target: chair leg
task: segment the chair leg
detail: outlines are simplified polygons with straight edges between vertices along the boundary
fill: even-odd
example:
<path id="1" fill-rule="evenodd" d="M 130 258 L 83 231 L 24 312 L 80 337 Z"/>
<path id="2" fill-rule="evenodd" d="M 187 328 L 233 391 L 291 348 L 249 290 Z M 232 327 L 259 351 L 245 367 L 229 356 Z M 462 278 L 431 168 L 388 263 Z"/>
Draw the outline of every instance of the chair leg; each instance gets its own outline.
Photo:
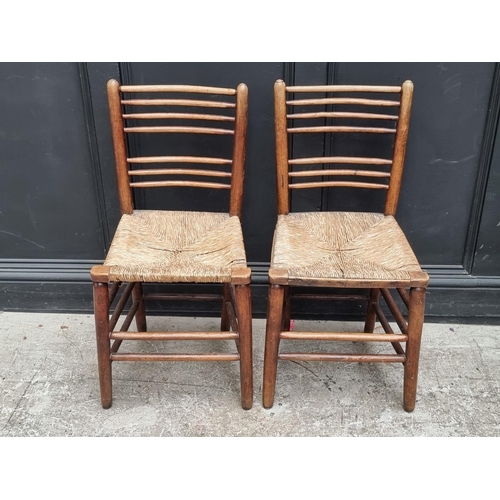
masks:
<path id="1" fill-rule="evenodd" d="M 376 314 L 374 309 L 373 304 L 378 304 L 380 296 L 380 289 L 376 288 L 371 289 L 367 309 L 365 324 L 364 329 L 364 333 L 373 333 L 374 331 L 376 320 Z"/>
<path id="2" fill-rule="evenodd" d="M 147 332 L 147 327 L 145 311 L 145 307 L 143 298 L 143 294 L 142 283 L 137 282 L 134 287 L 132 291 L 132 297 L 134 301 L 139 300 L 140 304 L 136 312 L 135 318 L 136 322 L 137 330 L 140 332 Z"/>
<path id="3" fill-rule="evenodd" d="M 228 283 L 224 283 L 223 287 L 223 298 L 221 318 L 221 331 L 230 331 L 230 323 L 229 316 L 227 310 L 226 303 L 230 301 L 230 292 Z"/>
<path id="4" fill-rule="evenodd" d="M 290 291 L 290 287 L 285 285 L 284 290 L 283 312 L 282 325 L 282 331 L 290 331 L 291 325 L 291 314 Z"/>
<path id="5" fill-rule="evenodd" d="M 93 286 L 94 298 L 94 307 L 96 331 L 97 350 L 100 388 L 102 407 L 106 409 L 111 407 L 112 403 L 112 372 L 110 356 L 109 321 L 109 305 L 108 284 L 104 283 L 94 282 Z"/>
<path id="6" fill-rule="evenodd" d="M 282 322 L 284 295 L 284 287 L 279 285 L 270 285 L 269 291 L 267 311 L 266 332 L 264 363 L 263 388 L 262 393 L 264 408 L 271 408 L 274 402 L 279 346 L 279 336 Z"/>
<path id="7" fill-rule="evenodd" d="M 243 409 L 251 409 L 253 402 L 253 372 L 252 349 L 252 314 L 250 285 L 236 285 L 235 291 L 238 324 L 240 363 L 241 393 L 241 401 Z"/>
<path id="8" fill-rule="evenodd" d="M 420 349 L 421 339 L 424 318 L 425 298 L 426 288 L 411 288 L 408 312 L 408 339 L 406 349 L 406 360 L 404 366 L 404 408 L 407 412 L 411 412 L 415 409 Z"/>

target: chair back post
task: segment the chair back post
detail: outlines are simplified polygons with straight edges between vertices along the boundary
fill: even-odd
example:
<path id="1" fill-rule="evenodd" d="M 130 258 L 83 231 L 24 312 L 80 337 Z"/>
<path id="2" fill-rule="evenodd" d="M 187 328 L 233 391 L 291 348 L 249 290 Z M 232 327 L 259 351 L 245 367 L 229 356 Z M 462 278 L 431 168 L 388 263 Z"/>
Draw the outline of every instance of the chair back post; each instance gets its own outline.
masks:
<path id="1" fill-rule="evenodd" d="M 395 215 L 399 198 L 403 172 L 408 135 L 414 85 L 411 81 L 407 80 L 402 84 L 401 93 L 401 102 L 399 112 L 394 146 L 393 163 L 391 171 L 391 177 L 388 190 L 384 213 L 386 215 Z"/>
<path id="2" fill-rule="evenodd" d="M 276 157 L 276 168 L 277 178 L 276 182 L 277 194 L 277 209 L 278 215 L 285 215 L 289 213 L 289 206 L 288 151 L 287 125 L 286 106 L 286 86 L 284 80 L 277 80 L 274 85 L 275 123 Z"/>
<path id="3" fill-rule="evenodd" d="M 248 118 L 248 87 L 242 83 L 237 86 L 236 95 L 235 130 L 234 137 L 232 171 L 229 214 L 241 217 L 245 168 L 246 146 L 246 141 Z"/>
<path id="4" fill-rule="evenodd" d="M 112 79 L 107 82 L 107 89 L 110 118 L 114 151 L 115 162 L 120 208 L 122 214 L 131 214 L 133 211 L 133 202 L 131 190 L 129 183 L 126 144 L 120 94 L 120 83 L 116 80 Z"/>

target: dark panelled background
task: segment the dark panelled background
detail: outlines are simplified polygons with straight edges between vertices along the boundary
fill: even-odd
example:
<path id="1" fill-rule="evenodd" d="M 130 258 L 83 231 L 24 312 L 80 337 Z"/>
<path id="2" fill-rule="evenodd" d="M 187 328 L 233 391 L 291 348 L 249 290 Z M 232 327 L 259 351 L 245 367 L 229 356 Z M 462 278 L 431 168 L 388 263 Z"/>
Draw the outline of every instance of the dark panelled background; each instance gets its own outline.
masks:
<path id="1" fill-rule="evenodd" d="M 273 83 L 281 77 L 289 84 L 399 84 L 409 78 L 416 84 L 405 171 L 397 217 L 424 268 L 432 275 L 427 302 L 427 318 L 442 321 L 462 320 L 486 323 L 500 320 L 500 138 L 497 125 L 500 112 L 499 70 L 496 63 L 275 63 L 0 63 L 0 310 L 92 312 L 92 296 L 88 272 L 92 264 L 102 262 L 119 219 L 119 214 L 105 86 L 111 76 L 129 84 L 180 83 L 232 87 L 243 81 L 249 88 L 249 123 L 243 216 L 242 220 L 248 259 L 253 269 L 254 316 L 265 314 L 266 275 L 276 215 L 275 200 Z M 379 192 L 339 189 L 293 191 L 292 210 L 381 210 L 381 200 Z M 143 208 L 226 210 L 227 193 L 204 190 L 137 190 L 136 205 Z M 322 154 L 358 154 L 366 145 L 318 135 L 294 138 L 292 146 L 298 155 L 307 148 Z M 331 304 L 316 303 L 312 306 L 297 303 L 299 317 L 354 318 L 363 312 L 359 306 L 346 305 L 333 309 Z M 128 145 L 134 154 L 152 154 L 160 147 L 159 138 L 133 137 Z M 156 304 L 166 313 L 215 314 L 204 306 L 179 303 L 171 306 Z M 211 147 L 215 156 L 229 145 L 218 137 Z"/>

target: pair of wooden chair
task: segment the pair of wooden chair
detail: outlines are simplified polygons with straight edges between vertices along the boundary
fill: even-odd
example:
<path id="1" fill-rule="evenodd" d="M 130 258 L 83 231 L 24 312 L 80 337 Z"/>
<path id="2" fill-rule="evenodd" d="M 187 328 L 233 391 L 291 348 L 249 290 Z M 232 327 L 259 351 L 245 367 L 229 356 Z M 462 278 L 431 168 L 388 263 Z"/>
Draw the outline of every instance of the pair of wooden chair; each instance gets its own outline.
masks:
<path id="1" fill-rule="evenodd" d="M 242 206 L 249 91 L 244 83 L 233 89 L 179 85 L 122 86 L 114 79 L 107 83 L 120 204 L 122 215 L 104 265 L 92 267 L 99 374 L 102 406 L 108 409 L 112 403 L 112 363 L 116 361 L 240 361 L 241 407 L 251 409 L 253 400 L 251 272 L 247 265 L 240 219 Z M 271 259 L 264 367 L 263 403 L 266 408 L 273 406 L 278 360 L 365 362 L 399 362 L 404 364 L 404 409 L 414 410 L 427 274 L 422 271 L 402 231 L 394 218 L 401 184 L 413 89 L 411 82 L 389 87 L 361 86 L 327 86 L 287 87 L 281 79 L 275 83 L 275 113 L 278 217 Z M 218 283 L 223 285 L 221 295 L 184 295 L 185 300 L 218 300 L 222 302 L 221 329 L 217 332 L 147 332 L 145 302 L 149 299 L 179 299 L 173 294 L 143 294 L 142 283 Z M 290 331 L 292 291 L 296 286 L 370 289 L 369 294 L 360 294 L 357 298 L 368 301 L 364 333 L 308 332 Z M 393 136 L 393 153 L 390 159 L 361 156 L 309 157 L 291 158 L 288 135 L 299 134 L 349 133 Z M 231 159 L 210 156 L 159 156 L 133 157 L 127 153 L 127 135 L 148 133 L 207 134 L 233 137 Z M 384 213 L 348 212 L 324 212 L 290 213 L 289 190 L 323 187 L 342 187 L 388 190 Z M 134 210 L 132 189 L 176 186 L 229 190 L 229 213 L 146 210 Z M 200 354 L 119 353 L 123 340 L 235 340 L 235 354 L 210 353 Z M 390 342 L 397 354 L 279 353 L 280 341 L 287 339 L 378 342 Z M 402 332 L 395 334 L 379 303 L 381 295 Z M 408 310 L 408 322 L 400 311 L 389 289 L 396 289 Z M 130 296 L 133 300 L 120 329 L 115 328 Z M 360 107 L 387 108 L 398 112 L 359 112 Z M 316 165 L 348 165 L 347 169 L 317 169 Z M 110 310 L 122 283 L 127 283 L 111 315 Z M 287 100 L 287 93 L 305 93 L 309 98 Z M 377 317 L 386 333 L 373 333 Z M 302 107 L 320 107 L 320 111 L 294 112 Z M 350 111 L 333 111 L 337 105 L 355 107 Z M 204 169 L 182 168 L 183 164 L 204 165 Z M 138 332 L 127 331 L 135 317 Z M 174 164 L 176 168 L 158 168 L 158 164 Z M 317 181 L 302 182 L 303 177 L 322 178 Z M 143 111 L 154 105 L 163 112 Z M 351 97 L 359 93 L 369 93 L 369 98 Z M 203 112 L 188 112 L 191 107 L 202 108 Z M 191 99 L 192 93 L 204 95 L 201 99 Z M 368 122 L 369 126 L 359 126 L 360 119 Z M 385 99 L 372 98 L 376 94 L 384 94 Z M 312 121 L 313 126 L 294 126 Z M 341 120 L 343 124 L 333 125 L 331 120 Z M 164 125 L 164 120 L 182 125 Z M 156 98 L 160 92 L 168 97 Z M 353 169 L 361 164 L 365 170 Z M 193 121 L 205 126 L 192 126 Z M 186 175 L 191 180 L 178 180 Z M 142 180 L 151 176 L 157 180 Z"/>

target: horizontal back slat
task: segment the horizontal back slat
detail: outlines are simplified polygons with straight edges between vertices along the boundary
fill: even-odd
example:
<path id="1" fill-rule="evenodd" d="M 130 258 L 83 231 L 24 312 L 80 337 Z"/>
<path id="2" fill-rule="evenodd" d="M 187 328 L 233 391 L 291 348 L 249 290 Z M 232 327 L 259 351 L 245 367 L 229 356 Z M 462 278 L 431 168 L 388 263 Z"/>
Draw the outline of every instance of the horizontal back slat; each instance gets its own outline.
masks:
<path id="1" fill-rule="evenodd" d="M 131 176 L 137 176 L 160 175 L 191 175 L 200 176 L 223 177 L 231 177 L 231 173 L 227 172 L 216 171 L 199 169 L 145 169 L 141 170 L 129 170 L 128 173 Z"/>
<path id="2" fill-rule="evenodd" d="M 287 128 L 287 132 L 292 133 L 326 133 L 330 132 L 341 133 L 386 133 L 395 134 L 396 130 L 394 129 L 378 127 L 365 127 L 343 126 L 316 126 L 314 127 L 295 127 Z"/>
<path id="3" fill-rule="evenodd" d="M 399 120 L 397 115 L 369 113 L 341 112 L 312 112 L 310 113 L 301 113 L 287 114 L 287 119 L 303 119 L 326 118 L 356 118 L 363 119 L 386 120 Z"/>
<path id="4" fill-rule="evenodd" d="M 303 99 L 286 101 L 287 105 L 295 106 L 320 105 L 346 104 L 357 105 L 393 107 L 396 107 L 400 105 L 399 101 L 373 99 L 353 98 L 320 98 L 316 99 Z"/>
<path id="5" fill-rule="evenodd" d="M 202 127 L 176 126 L 153 126 L 149 127 L 125 127 L 124 130 L 127 133 L 191 133 L 198 134 L 221 135 L 234 135 L 234 130 L 216 128 Z"/>
<path id="6" fill-rule="evenodd" d="M 123 85 L 119 87 L 121 92 L 136 93 L 150 92 L 154 93 L 159 92 L 173 92 L 196 93 L 219 95 L 236 95 L 236 90 L 228 88 L 211 87 L 188 85 L 131 85 L 133 86 Z"/>
<path id="7" fill-rule="evenodd" d="M 186 113 L 132 113 L 130 114 L 123 114 L 123 119 L 185 119 L 202 120 L 223 121 L 227 121 L 234 122 L 235 118 L 231 116 L 217 115 L 208 114 Z"/>
<path id="8" fill-rule="evenodd" d="M 228 165 L 232 165 L 232 159 L 227 159 L 211 157 L 178 156 L 151 156 L 149 157 L 142 157 L 128 158 L 127 161 L 129 163 L 196 163 L 207 164 Z"/>
<path id="9" fill-rule="evenodd" d="M 375 177 L 390 178 L 390 173 L 377 171 L 358 170 L 350 169 L 339 169 L 337 170 L 316 170 L 302 171 L 290 172 L 289 175 L 291 177 L 298 177 L 321 176 L 358 176 Z"/>
<path id="10" fill-rule="evenodd" d="M 226 102 L 202 100 L 180 99 L 129 99 L 127 100 L 121 100 L 121 104 L 131 106 L 188 106 L 197 107 L 220 108 L 235 108 L 236 106 L 234 103 Z"/>
<path id="11" fill-rule="evenodd" d="M 200 188 L 221 189 L 229 189 L 232 187 L 228 184 L 206 182 L 188 181 L 152 181 L 150 182 L 134 182 L 130 183 L 131 188 L 132 187 L 150 188 L 155 187 L 196 187 Z"/>
<path id="12" fill-rule="evenodd" d="M 394 93 L 401 93 L 401 86 L 374 86 L 352 85 L 328 85 L 326 86 L 286 86 L 286 92 L 314 93 L 319 92 L 329 93 L 327 92 L 365 92 Z"/>
<path id="13" fill-rule="evenodd" d="M 345 187 L 360 188 L 381 189 L 385 189 L 387 190 L 389 186 L 384 184 L 372 183 L 359 182 L 351 181 L 326 181 L 322 182 L 313 182 L 301 183 L 289 184 L 289 189 L 306 189 L 310 188 L 333 187 Z"/>
<path id="14" fill-rule="evenodd" d="M 291 159 L 287 161 L 291 165 L 323 164 L 355 164 L 378 165 L 392 165 L 392 160 L 378 158 L 356 157 L 312 157 L 308 158 Z"/>

